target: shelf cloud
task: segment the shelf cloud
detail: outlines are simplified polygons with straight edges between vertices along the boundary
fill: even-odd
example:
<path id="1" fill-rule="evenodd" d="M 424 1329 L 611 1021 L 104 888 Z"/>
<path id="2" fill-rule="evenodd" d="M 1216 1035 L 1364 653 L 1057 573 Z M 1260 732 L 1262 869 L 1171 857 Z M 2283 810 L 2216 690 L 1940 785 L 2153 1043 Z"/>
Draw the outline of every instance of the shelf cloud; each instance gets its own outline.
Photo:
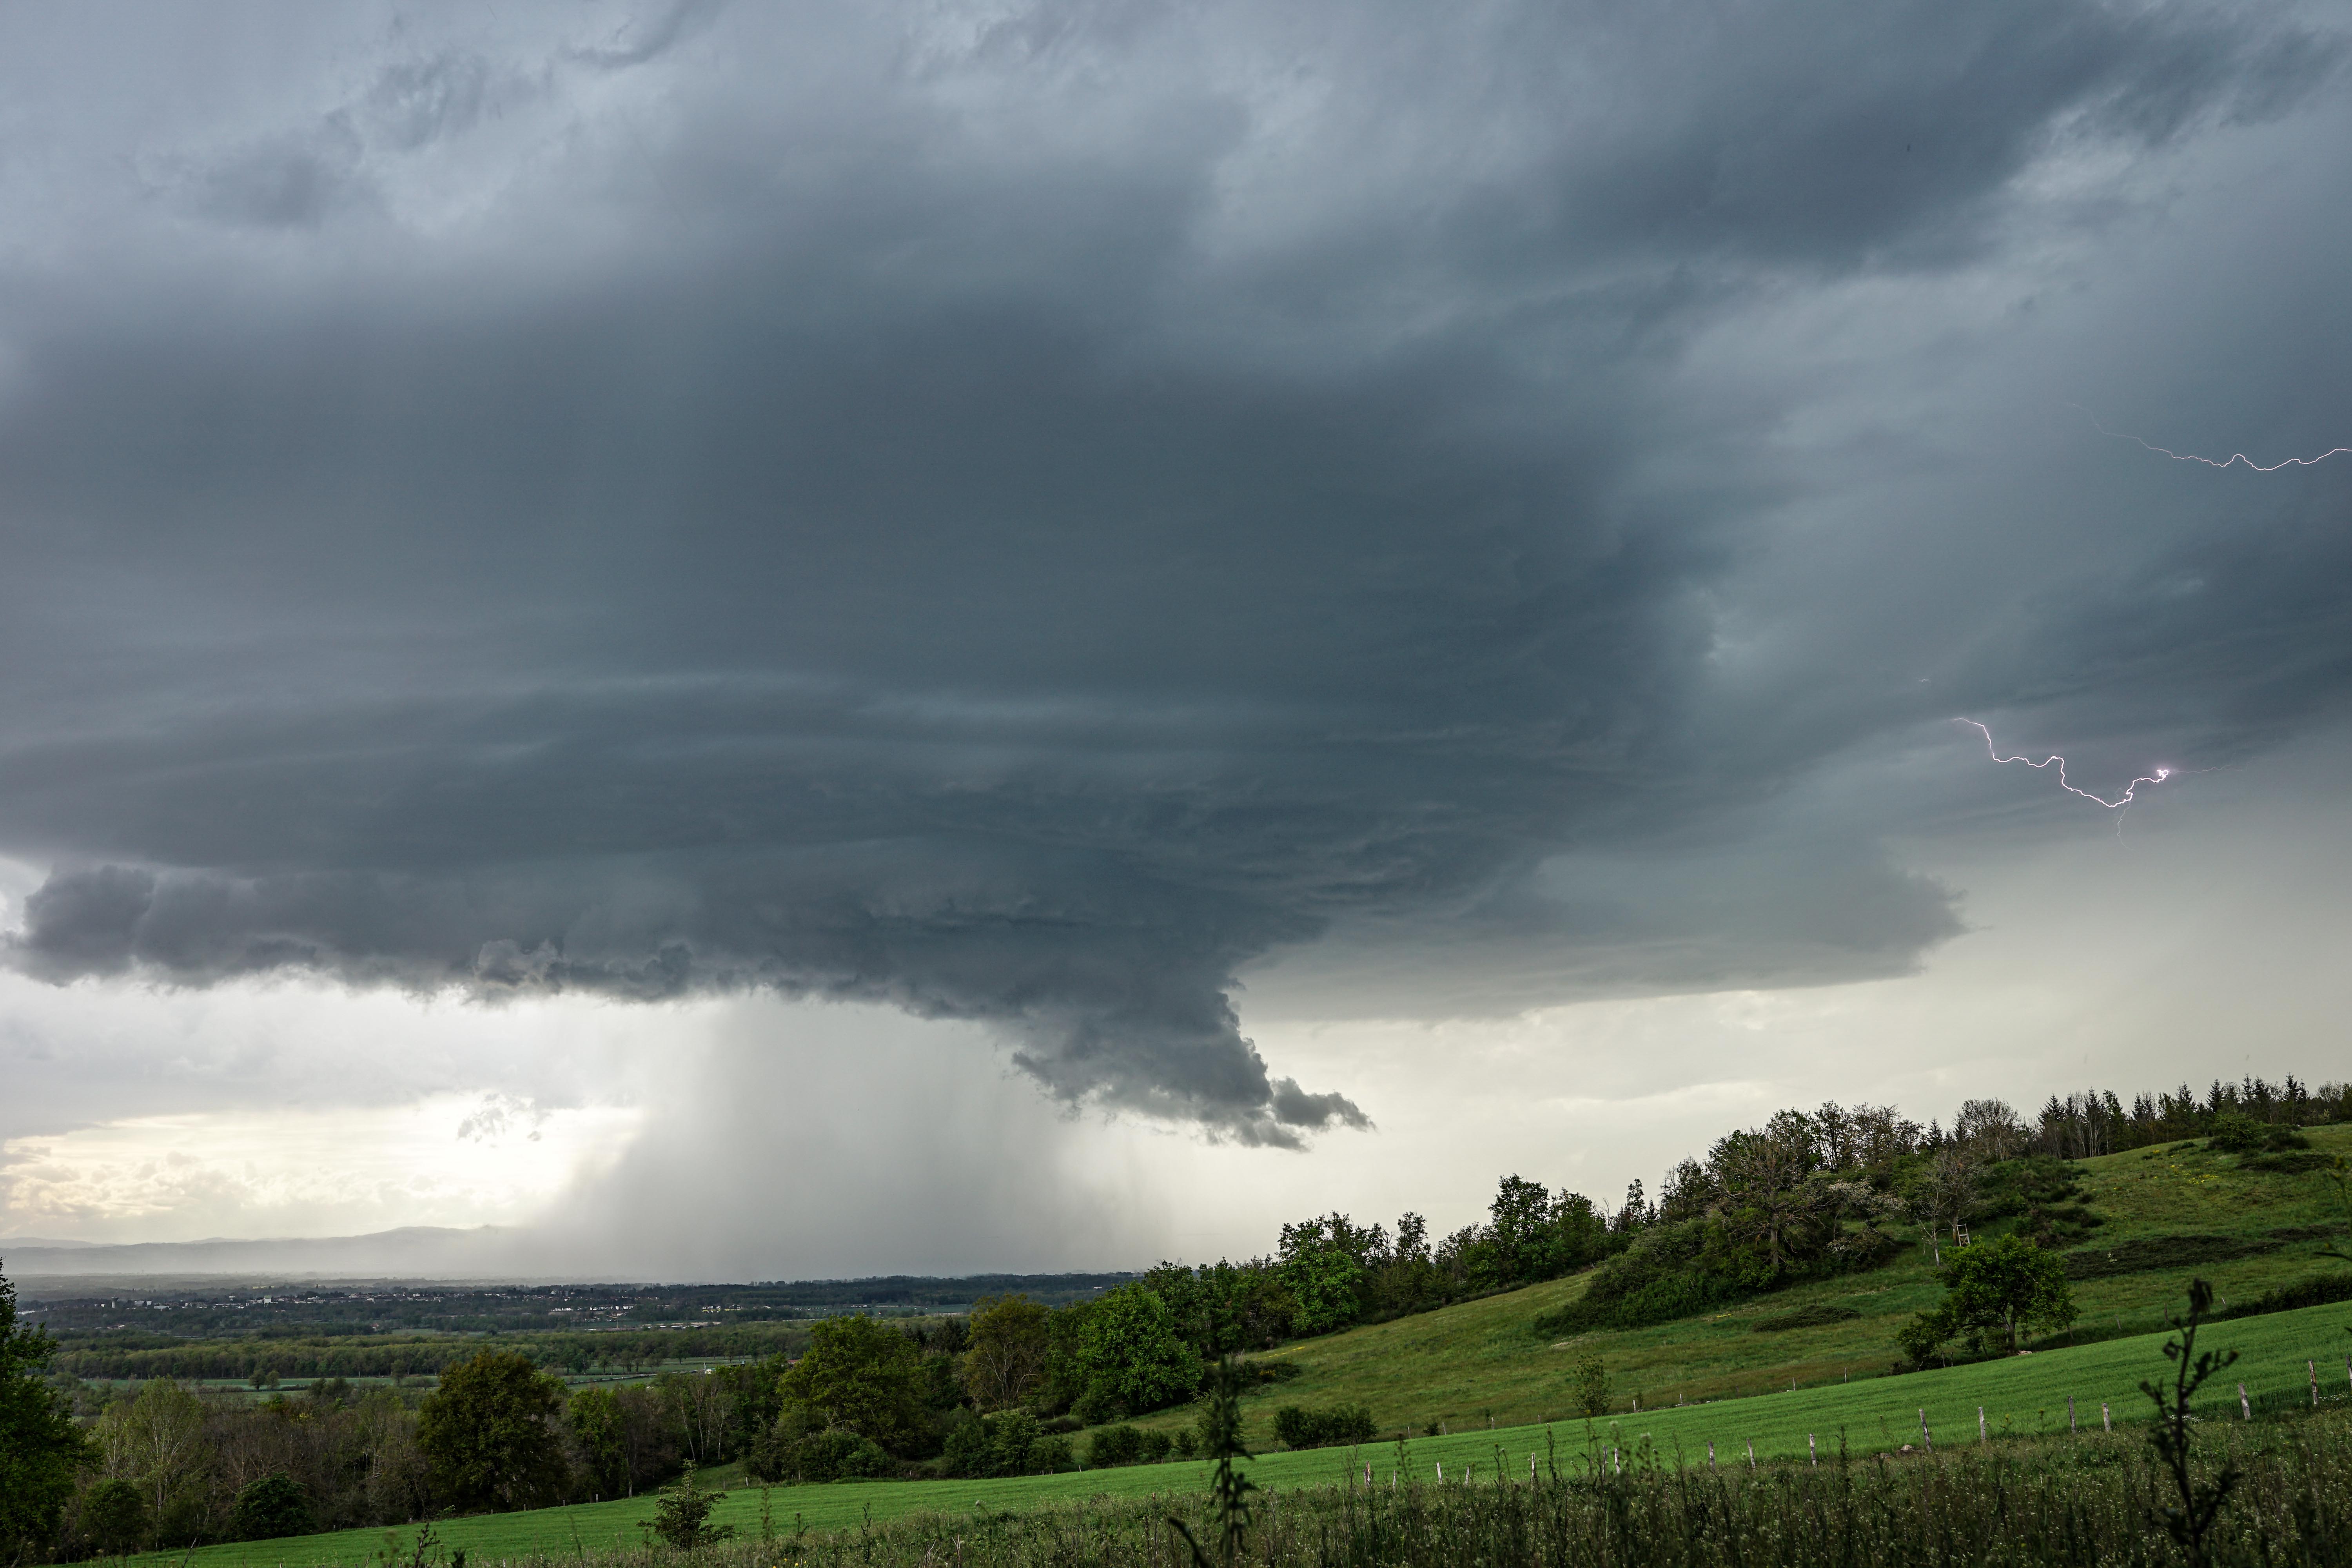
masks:
<path id="1" fill-rule="evenodd" d="M 1 291 L 0 852 L 40 868 L 5 953 L 27 976 L 201 986 L 275 973 L 495 1001 L 563 991 L 645 1003 L 741 990 L 870 1002 L 990 1026 L 1047 1094 L 1277 1146 L 1369 1122 L 1343 1083 L 1303 1087 L 1244 1038 L 1233 996 L 1244 968 L 1318 943 L 1380 952 L 1382 984 L 1524 996 L 1899 974 L 1964 923 L 1950 891 L 1897 864 L 1885 836 L 1979 820 L 1982 782 L 1920 772 L 1919 749 L 1961 707 L 2125 754 L 2159 742 L 2238 757 L 2338 713 L 2352 672 L 2345 469 L 2297 474 L 2215 524 L 2214 477 L 2132 472 L 2096 434 L 1966 467 L 1935 441 L 1888 437 L 1874 408 L 1933 409 L 1969 441 L 2009 439 L 2023 348 L 1979 313 L 2041 310 L 2124 379 L 2129 338 L 2049 293 L 2042 271 L 2164 199 L 2132 182 L 2279 124 L 2337 124 L 2342 37 L 2282 11 L 2021 1 L 1803 7 L 1039 5 L 434 10 L 401 21 L 194 8 L 135 29 L 99 9 L 76 24 L 88 97 L 58 102 L 40 155 L 0 172 L 16 220 Z"/>

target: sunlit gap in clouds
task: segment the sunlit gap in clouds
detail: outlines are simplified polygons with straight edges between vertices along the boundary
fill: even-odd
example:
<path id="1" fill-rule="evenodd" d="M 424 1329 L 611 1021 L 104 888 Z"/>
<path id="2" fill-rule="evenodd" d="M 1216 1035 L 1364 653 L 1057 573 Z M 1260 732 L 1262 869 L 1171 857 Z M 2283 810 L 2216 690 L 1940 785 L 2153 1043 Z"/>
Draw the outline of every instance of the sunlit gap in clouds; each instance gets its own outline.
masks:
<path id="1" fill-rule="evenodd" d="M 642 1117 L 635 1108 L 606 1105 L 541 1110 L 510 1096 L 441 1093 L 400 1106 L 226 1111 L 130 1118 L 62 1132 L 16 1137 L 0 1145 L 0 1230 L 94 1241 L 178 1240 L 203 1234 L 282 1236 L 347 1234 L 415 1225 L 468 1226 L 529 1220 L 576 1183 L 599 1173 L 629 1144 Z"/>

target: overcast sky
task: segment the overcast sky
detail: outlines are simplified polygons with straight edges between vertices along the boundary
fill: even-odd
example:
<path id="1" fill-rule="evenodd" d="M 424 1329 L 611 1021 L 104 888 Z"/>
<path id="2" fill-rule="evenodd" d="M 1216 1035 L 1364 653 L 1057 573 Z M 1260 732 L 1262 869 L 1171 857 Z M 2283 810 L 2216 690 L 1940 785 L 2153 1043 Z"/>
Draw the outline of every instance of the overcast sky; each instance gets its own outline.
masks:
<path id="1" fill-rule="evenodd" d="M 1265 1249 L 1278 1220 L 1326 1209 L 1464 1224 L 1507 1169 L 1612 1200 L 1730 1125 L 1832 1096 L 1948 1117 L 1961 1098 L 2345 1069 L 2343 938 L 2352 909 L 2352 37 L 2336 6 L 1853 0 L 1822 5 L 502 4 L 15 7 L 0 28 L 0 1235 L 144 1240 L 510 1224 L 551 1269 L 713 1275 L 1128 1265 Z"/>

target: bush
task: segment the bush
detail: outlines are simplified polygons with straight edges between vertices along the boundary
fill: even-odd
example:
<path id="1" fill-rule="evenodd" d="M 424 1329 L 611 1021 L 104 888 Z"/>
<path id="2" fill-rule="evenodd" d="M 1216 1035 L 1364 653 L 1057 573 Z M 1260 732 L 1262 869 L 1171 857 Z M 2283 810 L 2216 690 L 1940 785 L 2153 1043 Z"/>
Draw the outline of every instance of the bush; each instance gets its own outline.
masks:
<path id="1" fill-rule="evenodd" d="M 1041 1472 L 1038 1449 L 1048 1441 L 1059 1443 L 1059 1451 L 1066 1457 L 1070 1447 L 1066 1438 L 1046 1438 L 1034 1417 L 1024 1412 L 1009 1412 L 983 1419 L 960 1410 L 949 1425 L 940 1469 L 947 1476 L 967 1478 L 1013 1477 Z"/>
<path id="2" fill-rule="evenodd" d="M 972 1478 L 992 1475 L 989 1436 L 983 1420 L 968 1410 L 960 1409 L 951 1414 L 946 1426 L 943 1447 L 938 1468 L 941 1475 L 953 1478 Z"/>
<path id="3" fill-rule="evenodd" d="M 1147 1433 L 1132 1426 L 1121 1425 L 1103 1428 L 1094 1435 L 1086 1462 L 1091 1469 L 1150 1462 L 1165 1457 L 1173 1442 L 1170 1434 L 1162 1430 Z"/>
<path id="4" fill-rule="evenodd" d="M 1367 1406 L 1342 1406 L 1313 1411 L 1288 1405 L 1276 1411 L 1275 1425 L 1276 1436 L 1288 1448 L 1301 1449 L 1370 1441 L 1375 1436 L 1375 1426 Z"/>
<path id="5" fill-rule="evenodd" d="M 2208 1145 L 2215 1151 L 2241 1155 L 2269 1152 L 2308 1149 L 2309 1142 L 2291 1127 L 2261 1123 L 2239 1112 L 2224 1112 L 2215 1119 Z"/>
<path id="6" fill-rule="evenodd" d="M 1596 1352 L 1588 1352 L 1580 1358 L 1577 1368 L 1577 1409 L 1589 1417 L 1599 1417 L 1608 1414 L 1611 1401 L 1611 1390 L 1603 1358 Z"/>
<path id="7" fill-rule="evenodd" d="M 891 1473 L 892 1460 L 877 1442 L 843 1427 L 793 1437 L 783 1429 L 772 1432 L 755 1445 L 746 1467 L 754 1480 L 809 1483 L 881 1477 Z"/>
<path id="8" fill-rule="evenodd" d="M 1758 1292 L 1769 1282 L 1740 1268 L 1717 1223 L 1706 1217 L 1651 1226 L 1628 1250 L 1596 1268 L 1584 1295 L 1561 1309 L 1536 1319 L 1534 1330 L 1543 1335 L 1576 1333 L 1597 1328 L 1637 1328 L 1688 1317 Z"/>
<path id="9" fill-rule="evenodd" d="M 2316 1275 L 2280 1287 L 2212 1314 L 2214 1320 L 2242 1318 L 2352 1300 L 2352 1274 L 2339 1273 L 2328 1275 Z"/>
<path id="10" fill-rule="evenodd" d="M 261 1540 L 304 1534 L 315 1527 L 309 1496 L 301 1485 L 281 1473 L 263 1477 L 247 1485 L 237 1494 L 229 1521 L 228 1534 L 233 1540 Z"/>
<path id="11" fill-rule="evenodd" d="M 1303 1374 L 1304 1369 L 1294 1362 L 1280 1360 L 1252 1360 L 1244 1362 L 1242 1368 L 1243 1376 L 1253 1384 L 1262 1385 L 1288 1382 Z"/>
<path id="12" fill-rule="evenodd" d="M 1059 1435 L 1047 1435 L 1040 1437 L 1028 1450 L 1028 1474 L 1056 1474 L 1075 1471 L 1078 1467 L 1069 1437 Z"/>
<path id="13" fill-rule="evenodd" d="M 78 1508 L 79 1532 L 101 1553 L 116 1556 L 130 1553 L 143 1544 L 150 1528 L 149 1511 L 142 1492 L 129 1479 L 110 1477 L 94 1482 L 82 1496 Z"/>
<path id="14" fill-rule="evenodd" d="M 640 1526 L 649 1530 L 665 1544 L 679 1551 L 689 1551 L 732 1537 L 736 1532 L 733 1525 L 713 1526 L 707 1521 L 724 1494 L 715 1489 L 705 1490 L 698 1485 L 695 1468 L 689 1464 L 677 1485 L 659 1493 L 655 1520 L 639 1521 Z"/>

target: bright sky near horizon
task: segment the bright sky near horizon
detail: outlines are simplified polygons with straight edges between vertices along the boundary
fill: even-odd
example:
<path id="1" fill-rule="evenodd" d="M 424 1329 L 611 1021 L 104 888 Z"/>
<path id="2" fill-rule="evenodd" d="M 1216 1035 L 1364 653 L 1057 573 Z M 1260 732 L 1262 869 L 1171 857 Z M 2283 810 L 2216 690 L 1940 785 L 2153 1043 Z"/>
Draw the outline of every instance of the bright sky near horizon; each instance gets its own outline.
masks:
<path id="1" fill-rule="evenodd" d="M 143 1241 L 507 1225 L 536 1272 L 734 1277 L 1107 1266 L 1265 1250 L 1280 1221 L 1327 1209 L 1465 1224 L 1507 1170 L 1613 1200 L 1729 1126 L 1832 1097 L 1948 1118 L 1961 1099 L 2346 1070 L 2341 942 L 2352 911 L 2352 461 L 2285 463 L 2352 442 L 2352 37 L 2334 7 L 2041 0 L 1744 6 L 944 4 L 94 5 L 0 22 L 0 1237 Z M 1961 713 L 2102 797 L 2173 768 L 2119 814 L 1990 756 Z"/>

